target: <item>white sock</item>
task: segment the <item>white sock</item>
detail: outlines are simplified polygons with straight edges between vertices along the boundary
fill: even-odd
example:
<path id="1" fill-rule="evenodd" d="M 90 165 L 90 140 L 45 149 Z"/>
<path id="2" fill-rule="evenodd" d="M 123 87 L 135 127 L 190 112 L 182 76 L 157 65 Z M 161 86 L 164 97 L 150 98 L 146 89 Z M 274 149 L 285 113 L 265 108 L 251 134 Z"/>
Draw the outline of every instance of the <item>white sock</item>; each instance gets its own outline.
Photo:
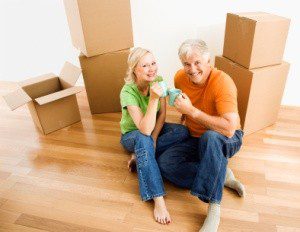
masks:
<path id="1" fill-rule="evenodd" d="M 208 209 L 207 216 L 202 227 L 199 232 L 216 232 L 218 229 L 219 224 L 220 220 L 220 204 L 212 203 L 210 203 Z"/>
<path id="2" fill-rule="evenodd" d="M 225 186 L 230 188 L 236 190 L 240 197 L 243 197 L 245 194 L 245 188 L 243 184 L 239 181 L 235 179 L 234 175 L 231 169 L 227 167 L 226 172 Z"/>

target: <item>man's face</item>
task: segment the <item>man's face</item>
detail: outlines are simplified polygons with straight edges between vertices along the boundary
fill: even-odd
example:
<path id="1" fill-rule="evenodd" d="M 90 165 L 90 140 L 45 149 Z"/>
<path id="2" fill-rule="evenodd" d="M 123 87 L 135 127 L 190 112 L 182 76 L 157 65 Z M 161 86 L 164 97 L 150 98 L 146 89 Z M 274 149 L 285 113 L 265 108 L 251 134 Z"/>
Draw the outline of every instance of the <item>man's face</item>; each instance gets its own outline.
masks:
<path id="1" fill-rule="evenodd" d="M 210 63 L 209 58 L 207 58 L 203 57 L 196 52 L 193 52 L 192 54 L 187 57 L 183 60 L 182 61 L 182 65 L 183 63 L 185 73 L 189 76 L 190 80 L 195 84 L 204 84 L 209 75 L 211 71 Z"/>

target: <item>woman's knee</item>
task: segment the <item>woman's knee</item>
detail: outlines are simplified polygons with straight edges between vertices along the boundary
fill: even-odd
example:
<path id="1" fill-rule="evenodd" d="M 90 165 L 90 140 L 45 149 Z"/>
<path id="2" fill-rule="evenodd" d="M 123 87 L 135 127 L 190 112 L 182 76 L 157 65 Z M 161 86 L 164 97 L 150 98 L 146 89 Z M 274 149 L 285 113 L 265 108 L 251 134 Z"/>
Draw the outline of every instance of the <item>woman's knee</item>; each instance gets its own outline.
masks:
<path id="1" fill-rule="evenodd" d="M 149 144 L 153 144 L 154 142 L 153 138 L 151 137 L 153 136 L 149 136 L 144 134 L 139 131 L 138 131 L 136 135 L 136 143 Z"/>

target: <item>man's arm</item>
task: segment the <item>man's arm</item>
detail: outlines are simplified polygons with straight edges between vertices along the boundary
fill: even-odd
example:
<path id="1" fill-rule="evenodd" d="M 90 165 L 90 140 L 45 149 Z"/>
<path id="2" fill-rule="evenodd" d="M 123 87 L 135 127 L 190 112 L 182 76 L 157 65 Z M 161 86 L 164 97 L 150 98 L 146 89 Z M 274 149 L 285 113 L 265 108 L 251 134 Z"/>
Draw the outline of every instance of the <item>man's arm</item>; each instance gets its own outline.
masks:
<path id="1" fill-rule="evenodd" d="M 234 135 L 236 129 L 239 122 L 239 116 L 238 114 L 234 112 L 230 113 L 226 113 L 220 116 L 213 116 L 209 115 L 193 106 L 190 100 L 187 95 L 183 93 L 182 96 L 178 97 L 175 102 L 175 105 L 178 111 L 189 116 L 197 122 L 202 125 L 208 129 L 216 131 L 230 138 Z"/>

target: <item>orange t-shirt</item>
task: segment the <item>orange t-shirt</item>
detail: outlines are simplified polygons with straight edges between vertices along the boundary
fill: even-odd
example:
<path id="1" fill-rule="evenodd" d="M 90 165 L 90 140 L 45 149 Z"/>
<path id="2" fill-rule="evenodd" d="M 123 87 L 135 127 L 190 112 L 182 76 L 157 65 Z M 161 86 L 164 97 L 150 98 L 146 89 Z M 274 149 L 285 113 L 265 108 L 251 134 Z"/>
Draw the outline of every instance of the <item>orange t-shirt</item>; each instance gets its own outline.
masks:
<path id="1" fill-rule="evenodd" d="M 220 116 L 226 113 L 233 112 L 238 113 L 237 100 L 237 90 L 235 85 L 232 79 L 225 73 L 215 68 L 213 68 L 210 75 L 206 81 L 205 86 L 199 86 L 191 82 L 189 78 L 185 73 L 183 69 L 178 71 L 175 76 L 174 80 L 174 84 L 176 88 L 181 89 L 183 93 L 187 94 L 191 101 L 194 107 L 199 109 L 209 115 L 214 116 Z M 197 137 L 201 136 L 207 129 L 203 126 L 192 119 L 191 117 L 187 116 L 186 119 L 186 124 L 192 136 Z"/>

